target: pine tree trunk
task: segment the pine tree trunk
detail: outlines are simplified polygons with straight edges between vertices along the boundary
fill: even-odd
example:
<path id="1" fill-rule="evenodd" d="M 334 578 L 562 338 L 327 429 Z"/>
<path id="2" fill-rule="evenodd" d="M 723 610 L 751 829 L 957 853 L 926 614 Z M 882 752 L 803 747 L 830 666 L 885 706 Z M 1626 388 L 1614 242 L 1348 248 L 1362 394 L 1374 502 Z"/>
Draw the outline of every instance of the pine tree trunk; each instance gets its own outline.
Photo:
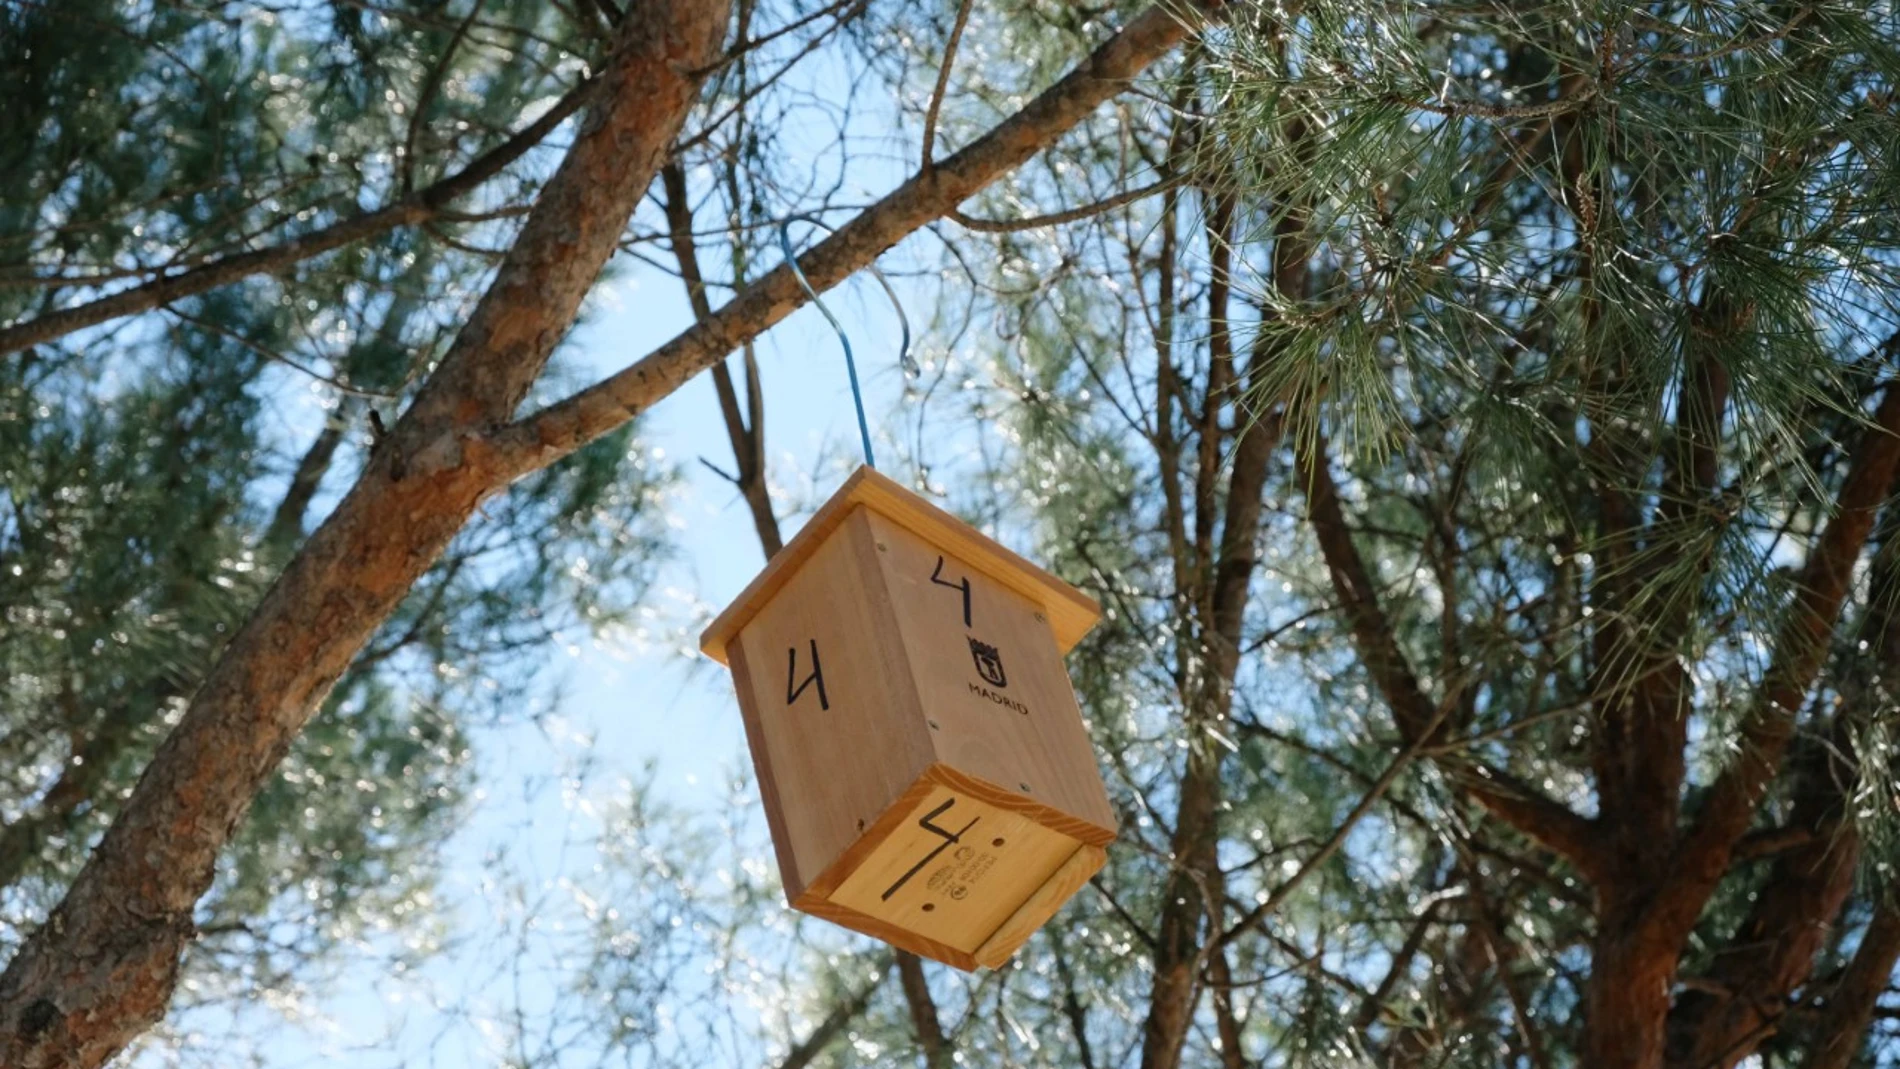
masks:
<path id="1" fill-rule="evenodd" d="M 1600 902 L 1599 933 L 1593 945 L 1583 1064 L 1602 1069 L 1663 1069 L 1665 1028 L 1679 947 L 1646 932 L 1642 895 L 1620 896 Z"/>
<path id="2" fill-rule="evenodd" d="M 181 953 L 194 936 L 193 907 L 212 882 L 216 860 L 253 798 L 342 671 L 483 500 L 507 485 L 509 473 L 481 443 L 480 432 L 509 418 L 573 318 L 681 126 L 726 29 L 726 4 L 658 0 L 638 6 L 621 27 L 596 105 L 444 364 L 376 453 L 363 477 L 282 574 L 215 666 L 178 727 L 164 742 L 113 826 L 61 904 L 0 975 L 0 1031 L 8 1067 L 99 1066 L 162 1016 L 177 982 Z"/>

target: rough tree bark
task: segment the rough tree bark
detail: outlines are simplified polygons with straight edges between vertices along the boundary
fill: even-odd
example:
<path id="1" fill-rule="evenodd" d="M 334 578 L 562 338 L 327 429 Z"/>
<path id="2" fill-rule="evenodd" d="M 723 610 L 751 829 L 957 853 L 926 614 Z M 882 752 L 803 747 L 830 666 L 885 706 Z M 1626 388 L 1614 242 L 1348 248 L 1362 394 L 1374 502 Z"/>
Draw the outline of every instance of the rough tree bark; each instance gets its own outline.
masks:
<path id="1" fill-rule="evenodd" d="M 1880 996 L 1888 990 L 1900 953 L 1900 909 L 1885 903 L 1877 909 L 1847 970 L 1831 989 L 1813 1031 L 1813 1045 L 1800 1069 L 1847 1069 L 1863 1045 Z"/>
<path id="2" fill-rule="evenodd" d="M 1675 847 L 1659 870 L 1619 864 L 1596 883 L 1599 925 L 1593 948 L 1586 1047 L 1588 1064 L 1606 1069 L 1660 1069 L 1665 1063 L 1668 1014 L 1680 955 L 1711 894 L 1731 868 L 1734 851 L 1754 819 L 1757 807 L 1780 768 L 1808 691 L 1822 666 L 1854 570 L 1900 459 L 1900 385 L 1888 385 L 1873 421 L 1863 432 L 1830 519 L 1815 542 L 1799 578 L 1797 592 L 1776 635 L 1772 659 L 1750 712 L 1741 724 L 1740 752 L 1709 787 L 1693 825 L 1671 840 Z"/>
<path id="3" fill-rule="evenodd" d="M 1817 957 L 1854 889 L 1862 842 L 1851 805 L 1864 788 L 1855 754 L 1861 731 L 1875 718 L 1900 671 L 1900 537 L 1900 511 L 1888 505 L 1870 572 L 1867 608 L 1857 629 L 1867 657 L 1856 662 L 1835 703 L 1831 727 L 1801 741 L 1789 758 L 1792 807 L 1785 829 L 1802 837 L 1775 857 L 1769 878 L 1756 895 L 1745 919 L 1712 961 L 1706 977 L 1710 983 L 1680 996 L 1668 1019 L 1671 1069 L 1730 1069 L 1783 1027 L 1798 990 L 1809 981 Z M 1849 1037 L 1817 1029 L 1811 1038 L 1816 1050 L 1858 1049 L 1864 1020 Z M 1837 1021 L 1840 1014 L 1828 1013 L 1823 1022 Z M 1875 755 L 1861 753 L 1859 760 L 1878 760 Z"/>
<path id="4" fill-rule="evenodd" d="M 799 258 L 812 288 L 822 291 L 837 284 L 910 233 L 943 216 L 1001 174 L 1026 161 L 1059 134 L 1073 127 L 1141 70 L 1186 38 L 1195 12 L 1218 10 L 1218 0 L 1189 5 L 1163 4 L 1139 14 L 1076 69 L 982 137 L 899 186 Z M 686 330 L 632 366 L 546 410 L 494 432 L 486 440 L 515 475 L 532 471 L 616 429 L 725 355 L 770 328 L 806 302 L 790 271 L 781 266 L 763 275 L 709 319 Z"/>
<path id="5" fill-rule="evenodd" d="M 645 4 L 625 22 L 602 77 L 601 97 L 460 337 L 350 493 L 298 554 L 221 657 L 66 897 L 0 976 L 0 1018 L 7 1066 L 98 1065 L 162 1015 L 177 979 L 180 954 L 194 934 L 191 910 L 213 880 L 216 859 L 255 794 L 348 662 L 484 498 L 507 485 L 468 430 L 507 420 L 569 325 L 697 96 L 701 72 L 716 56 L 726 23 L 724 3 Z"/>
<path id="6" fill-rule="evenodd" d="M 802 303 L 789 271 L 774 270 L 724 308 L 623 372 L 527 421 L 508 422 L 575 314 L 685 118 L 727 26 L 724 3 L 655 0 L 634 7 L 618 30 L 593 109 L 462 334 L 342 502 L 307 542 L 232 641 L 67 895 L 0 976 L 0 1061 L 18 1067 L 100 1065 L 162 1015 L 177 979 L 180 955 L 193 936 L 192 909 L 212 880 L 216 858 L 255 795 L 349 661 L 480 503 L 512 482 L 617 428 Z M 833 286 L 905 235 L 936 218 L 1073 126 L 1189 33 L 1184 13 L 1156 8 L 1139 15 L 1080 66 L 984 137 L 905 184 L 818 246 L 802 261 L 815 287 Z"/>

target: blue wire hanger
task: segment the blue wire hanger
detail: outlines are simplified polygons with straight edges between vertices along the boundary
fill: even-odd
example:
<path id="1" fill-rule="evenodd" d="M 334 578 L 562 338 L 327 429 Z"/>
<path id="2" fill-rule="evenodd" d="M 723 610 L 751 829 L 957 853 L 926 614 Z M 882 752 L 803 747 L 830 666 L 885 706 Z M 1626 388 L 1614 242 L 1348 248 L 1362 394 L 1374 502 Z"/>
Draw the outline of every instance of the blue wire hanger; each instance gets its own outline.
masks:
<path id="1" fill-rule="evenodd" d="M 801 220 L 834 233 L 836 229 L 810 216 L 794 216 L 781 221 L 779 229 L 780 242 L 786 263 L 809 298 L 829 323 L 837 335 L 843 350 L 860 434 L 865 466 L 875 469 L 873 448 L 850 340 L 840 323 L 815 291 L 799 265 L 789 237 L 789 228 L 792 222 Z M 872 264 L 869 269 L 891 301 L 900 322 L 901 336 L 898 359 L 906 375 L 914 377 L 919 374 L 918 366 L 910 355 L 911 330 L 904 309 L 895 291 L 881 271 Z"/>

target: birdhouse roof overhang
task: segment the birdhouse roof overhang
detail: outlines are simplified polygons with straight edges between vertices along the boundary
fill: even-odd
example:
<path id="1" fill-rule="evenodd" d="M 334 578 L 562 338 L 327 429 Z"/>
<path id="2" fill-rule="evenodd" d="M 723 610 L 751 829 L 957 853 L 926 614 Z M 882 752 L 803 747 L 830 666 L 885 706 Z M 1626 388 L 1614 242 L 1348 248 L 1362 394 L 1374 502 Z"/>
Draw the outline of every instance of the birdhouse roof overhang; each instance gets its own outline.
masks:
<path id="1" fill-rule="evenodd" d="M 727 662 L 727 646 L 856 508 L 864 507 L 892 520 L 968 566 L 1037 605 L 1046 616 L 1060 651 L 1066 654 L 1098 621 L 1101 609 L 1094 599 L 995 542 L 974 528 L 869 467 L 860 467 L 751 583 L 704 631 L 699 642 L 703 652 L 722 664 Z"/>

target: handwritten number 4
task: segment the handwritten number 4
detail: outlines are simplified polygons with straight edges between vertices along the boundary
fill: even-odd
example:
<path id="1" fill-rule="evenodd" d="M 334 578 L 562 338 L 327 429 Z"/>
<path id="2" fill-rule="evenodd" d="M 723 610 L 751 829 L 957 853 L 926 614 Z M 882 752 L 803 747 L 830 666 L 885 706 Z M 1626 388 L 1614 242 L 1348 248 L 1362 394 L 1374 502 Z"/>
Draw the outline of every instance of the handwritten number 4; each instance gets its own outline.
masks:
<path id="1" fill-rule="evenodd" d="M 941 575 L 946 559 L 940 555 L 930 580 L 935 584 L 962 591 L 962 607 L 963 621 L 966 628 L 971 626 L 971 591 L 970 582 L 967 576 L 957 583 L 946 581 Z"/>
<path id="2" fill-rule="evenodd" d="M 810 639 L 809 644 L 811 671 L 802 681 L 797 681 L 797 650 L 795 646 L 788 648 L 788 666 L 786 703 L 788 707 L 796 703 L 800 696 L 815 682 L 821 711 L 828 711 L 829 706 L 815 639 Z"/>
<path id="3" fill-rule="evenodd" d="M 959 830 L 953 832 L 934 823 L 934 819 L 944 814 L 954 806 L 956 798 L 949 798 L 918 820 L 918 827 L 939 836 L 943 840 L 884 891 L 880 897 L 887 901 L 921 870 L 950 846 L 961 841 L 962 836 L 971 830 L 981 818 L 973 818 Z"/>

